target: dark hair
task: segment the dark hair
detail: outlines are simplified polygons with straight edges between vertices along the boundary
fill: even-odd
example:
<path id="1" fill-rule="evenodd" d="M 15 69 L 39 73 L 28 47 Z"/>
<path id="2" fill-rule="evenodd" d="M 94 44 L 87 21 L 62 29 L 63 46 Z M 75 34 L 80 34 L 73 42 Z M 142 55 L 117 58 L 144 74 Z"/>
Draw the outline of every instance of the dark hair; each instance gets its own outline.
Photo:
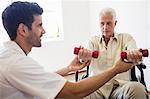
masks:
<path id="1" fill-rule="evenodd" d="M 17 29 L 20 23 L 21 23 L 25 24 L 31 31 L 31 27 L 34 20 L 34 15 L 42 15 L 43 11 L 43 9 L 36 3 L 26 2 L 16 1 L 18 2 L 14 2 L 5 9 L 2 14 L 2 19 L 4 27 L 6 30 L 11 40 L 15 40 L 17 35 Z"/>

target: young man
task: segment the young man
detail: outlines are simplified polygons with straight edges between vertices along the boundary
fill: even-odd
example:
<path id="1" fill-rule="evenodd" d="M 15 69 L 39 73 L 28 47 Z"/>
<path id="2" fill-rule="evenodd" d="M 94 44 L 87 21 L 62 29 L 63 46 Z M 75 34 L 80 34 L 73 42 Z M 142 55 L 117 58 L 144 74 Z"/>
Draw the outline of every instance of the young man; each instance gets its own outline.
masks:
<path id="1" fill-rule="evenodd" d="M 133 67 L 133 63 L 125 63 L 119 59 L 113 66 L 104 72 L 95 76 L 81 81 L 77 83 L 70 82 L 63 78 L 62 76 L 67 74 L 71 71 L 76 71 L 83 68 L 89 64 L 92 56 L 90 51 L 86 49 L 82 48 L 81 49 L 78 56 L 76 56 L 68 66 L 60 70 L 55 73 L 51 73 L 45 72 L 41 66 L 35 61 L 31 58 L 26 55 L 31 51 L 32 47 L 41 47 L 41 38 L 45 31 L 42 25 L 42 17 L 43 9 L 36 3 L 23 2 L 17 1 L 19 2 L 14 2 L 5 9 L 2 14 L 3 25 L 7 32 L 10 38 L 10 41 L 6 42 L 3 47 L 0 51 L 0 99 L 52 99 L 56 98 L 78 99 L 86 96 L 93 92 L 102 86 L 113 77 L 120 73 L 124 72 L 128 70 Z M 129 57 L 132 61 L 133 57 L 141 57 L 141 52 L 137 52 L 133 56 L 129 52 Z M 79 58 L 85 61 L 82 63 L 79 62 Z"/>
<path id="2" fill-rule="evenodd" d="M 121 51 L 131 51 L 132 54 L 135 54 L 135 50 L 137 49 L 135 40 L 133 38 L 131 35 L 124 33 L 116 33 L 115 30 L 114 30 L 117 23 L 115 10 L 111 8 L 105 8 L 101 10 L 99 17 L 101 33 L 103 33 L 101 35 L 92 37 L 88 45 L 89 45 L 89 49 L 94 50 L 99 50 L 101 54 L 101 57 L 98 58 L 91 61 L 90 72 L 89 71 L 90 76 L 93 76 L 98 74 L 104 71 L 114 64 L 120 56 Z M 93 94 L 86 99 L 93 99 L 92 97 L 99 99 L 99 97 L 107 98 L 112 99 L 146 99 L 146 92 L 145 88 L 141 83 L 135 82 L 131 82 L 130 79 L 130 71 L 127 71 L 114 77 L 111 81 L 107 83 Z M 138 63 L 138 61 L 142 60 L 142 57 L 133 57 L 133 60 L 128 59 L 128 61 L 135 63 Z"/>

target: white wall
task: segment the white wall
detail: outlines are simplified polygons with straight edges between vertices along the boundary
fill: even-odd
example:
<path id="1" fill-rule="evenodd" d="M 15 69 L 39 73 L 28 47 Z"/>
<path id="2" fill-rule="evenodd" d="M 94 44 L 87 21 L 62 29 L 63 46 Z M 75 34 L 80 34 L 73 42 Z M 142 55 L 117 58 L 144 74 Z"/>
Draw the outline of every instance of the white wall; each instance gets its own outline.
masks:
<path id="1" fill-rule="evenodd" d="M 128 1 L 124 0 L 115 0 L 111 1 L 105 0 L 91 0 L 90 3 L 90 23 L 91 31 L 91 35 L 99 34 L 99 21 L 98 17 L 99 11 L 103 8 L 107 7 L 111 7 L 115 9 L 117 14 L 117 18 L 118 22 L 116 28 L 116 32 L 122 32 L 129 33 L 134 36 L 134 37 L 137 41 L 138 46 L 143 48 L 146 45 L 142 45 L 146 43 L 146 40 L 140 39 L 142 38 L 146 38 L 146 31 L 147 33 L 146 26 L 146 0 L 132 0 Z"/>
<path id="2" fill-rule="evenodd" d="M 102 8 L 109 7 L 111 7 L 115 9 L 117 14 L 117 18 L 118 22 L 116 28 L 116 32 L 123 32 L 129 33 L 136 39 L 138 47 L 141 48 L 148 48 L 150 51 L 150 43 L 148 46 L 148 42 L 150 42 L 150 38 L 149 40 L 150 34 L 150 0 L 113 0 L 90 0 L 89 6 L 90 20 L 90 29 L 91 35 L 96 35 L 100 34 L 99 27 L 99 17 L 98 19 L 99 12 Z M 150 89 L 150 78 L 148 77 L 150 74 L 150 57 L 146 58 L 144 58 L 144 62 L 147 66 L 147 68 L 145 71 L 145 78 L 149 91 Z"/>
<path id="3" fill-rule="evenodd" d="M 63 12 L 64 37 L 64 40 L 60 41 L 48 42 L 50 43 L 43 44 L 42 48 L 34 49 L 33 50 L 30 54 L 31 58 L 32 57 L 45 67 L 47 71 L 54 71 L 61 67 L 68 65 L 74 55 L 73 54 L 73 49 L 75 46 L 84 45 L 86 41 L 90 38 L 90 36 L 99 34 L 99 26 L 98 15 L 100 10 L 105 7 L 112 7 L 116 10 L 118 18 L 118 24 L 116 28 L 117 33 L 118 32 L 125 32 L 129 33 L 136 39 L 138 47 L 141 48 L 148 48 L 150 51 L 150 45 L 148 45 L 150 35 L 150 11 L 148 11 L 150 8 L 150 0 L 112 0 L 114 1 L 106 0 L 63 0 L 62 4 Z M 144 60 L 145 64 L 146 62 L 147 68 L 145 71 L 145 76 L 148 87 L 150 90 L 150 80 L 148 77 L 150 74 L 150 58 L 145 58 Z"/>
<path id="4" fill-rule="evenodd" d="M 88 39 L 90 35 L 89 30 L 89 18 L 88 1 L 86 0 L 63 0 L 62 5 L 63 11 L 63 16 L 64 34 L 64 40 L 60 41 L 55 41 L 44 44 L 43 44 L 42 48 L 34 48 L 30 54 L 31 58 L 32 57 L 45 67 L 47 71 L 54 71 L 61 67 L 67 66 L 69 63 L 73 58 L 73 50 L 75 46 L 83 45 L 85 41 L 86 40 Z"/>
<path id="5" fill-rule="evenodd" d="M 149 49 L 149 53 L 150 53 L 150 45 L 149 42 L 150 42 L 150 0 L 147 0 L 147 6 L 146 7 L 148 8 L 146 10 L 147 11 L 147 16 L 146 16 L 147 21 L 146 21 L 146 29 L 147 31 L 146 31 L 146 48 L 148 48 Z M 150 56 L 149 56 L 149 58 L 145 58 L 145 61 L 144 61 L 146 64 L 147 65 L 147 69 L 145 70 L 145 78 L 146 78 L 147 86 L 148 86 L 148 88 L 150 90 L 150 77 L 149 76 L 150 75 Z M 149 54 L 150 55 L 150 54 Z"/>

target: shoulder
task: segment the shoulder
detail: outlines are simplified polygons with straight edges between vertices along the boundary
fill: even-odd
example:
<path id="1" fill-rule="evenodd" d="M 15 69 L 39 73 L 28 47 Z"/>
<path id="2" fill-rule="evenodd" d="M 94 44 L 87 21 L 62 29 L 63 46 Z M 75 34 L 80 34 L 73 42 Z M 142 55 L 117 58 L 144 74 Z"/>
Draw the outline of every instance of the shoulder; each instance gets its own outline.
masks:
<path id="1" fill-rule="evenodd" d="M 30 57 L 29 57 L 14 50 L 6 50 L 8 49 L 4 50 L 1 54 L 0 52 L 0 59 L 1 63 L 6 64 L 9 66 L 10 65 L 18 65 L 18 64 L 22 65 L 29 64 L 27 65 L 32 64 L 37 64 L 37 62 Z"/>
<path id="2" fill-rule="evenodd" d="M 134 40 L 133 36 L 131 34 L 127 33 L 119 33 L 118 36 L 119 40 L 121 40 L 122 42 L 122 40 L 126 42 L 133 40 Z"/>
<path id="3" fill-rule="evenodd" d="M 43 69 L 42 65 L 41 67 L 40 64 L 33 59 L 27 56 L 19 56 L 12 62 L 14 63 L 10 66 L 11 72 L 13 69 L 16 73 L 16 71 L 27 72 L 32 72 L 32 70 L 35 70 L 33 69 L 38 70 Z"/>
<path id="4" fill-rule="evenodd" d="M 0 68 L 2 67 L 2 71 L 4 74 L 5 75 L 13 73 L 15 74 L 21 72 L 32 69 L 33 68 L 37 68 L 37 67 L 39 68 L 40 66 L 36 61 L 29 57 L 23 54 L 21 54 L 18 52 L 14 50 L 8 50 L 6 49 L 1 52 L 0 53 L 0 62 L 2 66 Z"/>
<path id="5" fill-rule="evenodd" d="M 118 35 L 119 37 L 128 38 L 132 38 L 132 35 L 128 33 L 119 33 Z"/>
<path id="6" fill-rule="evenodd" d="M 95 36 L 93 36 L 88 40 L 92 42 L 97 42 L 101 40 L 101 36 L 99 35 Z"/>

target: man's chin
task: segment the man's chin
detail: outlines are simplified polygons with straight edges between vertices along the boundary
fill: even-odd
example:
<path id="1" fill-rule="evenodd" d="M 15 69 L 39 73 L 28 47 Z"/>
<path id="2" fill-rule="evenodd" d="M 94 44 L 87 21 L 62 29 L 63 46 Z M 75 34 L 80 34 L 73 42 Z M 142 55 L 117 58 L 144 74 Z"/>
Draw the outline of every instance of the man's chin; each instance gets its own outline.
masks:
<path id="1" fill-rule="evenodd" d="M 41 47 L 41 45 L 40 45 L 36 47 Z"/>
<path id="2" fill-rule="evenodd" d="M 36 44 L 38 45 L 34 45 L 33 47 L 41 47 L 43 45 L 40 44 Z"/>
<path id="3" fill-rule="evenodd" d="M 36 47 L 41 47 L 43 45 L 39 45 Z"/>

